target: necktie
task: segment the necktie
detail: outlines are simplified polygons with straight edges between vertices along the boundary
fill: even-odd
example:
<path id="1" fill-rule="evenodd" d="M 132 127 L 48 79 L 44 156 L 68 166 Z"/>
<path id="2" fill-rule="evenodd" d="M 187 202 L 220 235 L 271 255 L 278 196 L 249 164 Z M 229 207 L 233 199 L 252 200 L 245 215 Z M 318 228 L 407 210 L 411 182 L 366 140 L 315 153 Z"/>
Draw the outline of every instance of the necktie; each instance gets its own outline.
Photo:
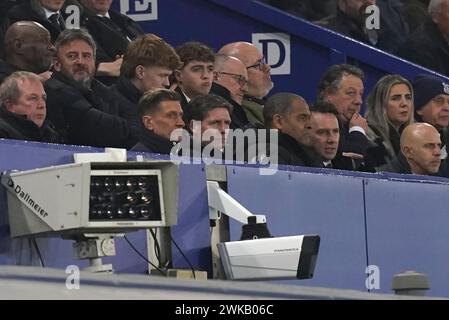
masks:
<path id="1" fill-rule="evenodd" d="M 57 13 L 53 14 L 49 17 L 49 20 L 52 26 L 58 33 L 61 32 L 61 28 L 59 22 L 59 14 Z"/>

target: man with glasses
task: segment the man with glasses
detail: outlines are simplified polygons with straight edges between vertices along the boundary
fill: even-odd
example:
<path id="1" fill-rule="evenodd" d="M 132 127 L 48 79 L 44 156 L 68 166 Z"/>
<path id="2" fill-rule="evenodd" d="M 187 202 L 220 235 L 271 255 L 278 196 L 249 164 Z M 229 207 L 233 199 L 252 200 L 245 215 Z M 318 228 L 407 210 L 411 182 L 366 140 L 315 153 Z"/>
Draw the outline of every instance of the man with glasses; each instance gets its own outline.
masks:
<path id="1" fill-rule="evenodd" d="M 212 85 L 211 92 L 224 98 L 233 105 L 233 111 L 231 115 L 231 123 L 230 128 L 233 129 L 239 128 L 244 129 L 248 127 L 250 123 L 242 107 L 241 107 L 244 97 L 248 90 L 248 74 L 245 65 L 238 59 L 234 57 L 219 54 L 215 57 L 214 70 L 215 68 L 214 77 L 214 81 Z"/>
<path id="2" fill-rule="evenodd" d="M 251 123 L 256 126 L 263 126 L 264 122 L 263 113 L 263 107 L 265 103 L 265 98 L 273 87 L 273 83 L 270 74 L 270 67 L 267 63 L 263 55 L 256 46 L 247 42 L 234 42 L 226 45 L 220 49 L 219 53 L 235 57 L 242 61 L 246 67 L 248 75 L 248 91 L 246 94 L 242 103 L 242 107 Z"/>

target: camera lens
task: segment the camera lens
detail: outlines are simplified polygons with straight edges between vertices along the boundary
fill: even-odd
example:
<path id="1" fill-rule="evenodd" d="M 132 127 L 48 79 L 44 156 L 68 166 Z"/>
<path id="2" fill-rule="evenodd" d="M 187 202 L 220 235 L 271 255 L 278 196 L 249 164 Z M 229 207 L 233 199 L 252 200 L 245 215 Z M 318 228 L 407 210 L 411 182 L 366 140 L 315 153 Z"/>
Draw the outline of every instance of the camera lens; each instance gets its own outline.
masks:
<path id="1" fill-rule="evenodd" d="M 114 182 L 112 178 L 106 177 L 104 180 L 104 186 L 106 191 L 109 192 L 113 190 L 114 190 Z"/>
<path id="2" fill-rule="evenodd" d="M 153 198 L 151 194 L 147 192 L 143 192 L 140 197 L 141 202 L 144 204 L 150 204 L 153 200 Z"/>
<path id="3" fill-rule="evenodd" d="M 123 191 L 125 189 L 126 185 L 126 180 L 123 178 L 117 178 L 115 181 L 115 190 L 118 191 Z"/>
<path id="4" fill-rule="evenodd" d="M 148 186 L 148 179 L 144 177 L 140 177 L 138 183 L 138 187 L 141 189 L 146 189 Z"/>
<path id="5" fill-rule="evenodd" d="M 136 189 L 138 185 L 137 180 L 136 178 L 132 177 L 130 178 L 128 178 L 126 182 L 126 185 L 129 190 L 131 190 L 131 191 Z"/>
<path id="6" fill-rule="evenodd" d="M 134 192 L 128 192 L 126 198 L 127 203 L 132 204 L 136 203 L 138 200 L 139 199 L 137 194 Z"/>
<path id="7" fill-rule="evenodd" d="M 128 209 L 128 214 L 130 217 L 135 219 L 136 217 L 137 219 L 138 212 L 137 212 L 135 207 L 134 206 L 130 206 Z"/>
<path id="8" fill-rule="evenodd" d="M 126 215 L 126 210 L 123 206 L 119 206 L 117 209 L 117 218 L 120 219 L 124 218 Z"/>
<path id="9" fill-rule="evenodd" d="M 106 208 L 106 216 L 111 219 L 115 217 L 116 211 L 115 206 L 111 205 L 108 205 Z"/>
<path id="10" fill-rule="evenodd" d="M 142 218 L 148 219 L 152 213 L 152 211 L 150 207 L 148 206 L 141 206 L 140 209 L 140 214 Z"/>

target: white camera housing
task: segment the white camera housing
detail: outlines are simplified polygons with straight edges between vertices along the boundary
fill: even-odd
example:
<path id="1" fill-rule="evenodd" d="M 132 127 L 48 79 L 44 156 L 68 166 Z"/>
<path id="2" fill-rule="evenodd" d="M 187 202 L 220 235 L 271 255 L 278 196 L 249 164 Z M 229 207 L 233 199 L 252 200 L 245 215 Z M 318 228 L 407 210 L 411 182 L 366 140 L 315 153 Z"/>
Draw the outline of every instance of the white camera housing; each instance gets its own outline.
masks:
<path id="1" fill-rule="evenodd" d="M 2 175 L 1 181 L 7 191 L 10 231 L 12 237 L 43 235 L 61 235 L 67 238 L 85 233 L 121 233 L 146 228 L 171 226 L 177 223 L 178 185 L 179 165 L 169 161 L 156 161 L 152 162 L 127 162 L 81 163 L 55 166 L 25 171 L 9 172 Z M 151 183 L 154 196 L 154 218 L 143 219 L 133 219 L 129 217 L 95 219 L 90 214 L 90 196 L 93 191 L 91 184 L 92 177 L 111 177 L 117 179 L 127 177 L 147 177 Z"/>
<path id="2" fill-rule="evenodd" d="M 319 248 L 320 238 L 318 235 L 299 235 L 297 236 L 292 236 L 228 242 L 218 243 L 218 248 L 227 279 L 232 280 L 257 280 L 290 279 L 294 278 L 301 279 L 312 279 Z"/>

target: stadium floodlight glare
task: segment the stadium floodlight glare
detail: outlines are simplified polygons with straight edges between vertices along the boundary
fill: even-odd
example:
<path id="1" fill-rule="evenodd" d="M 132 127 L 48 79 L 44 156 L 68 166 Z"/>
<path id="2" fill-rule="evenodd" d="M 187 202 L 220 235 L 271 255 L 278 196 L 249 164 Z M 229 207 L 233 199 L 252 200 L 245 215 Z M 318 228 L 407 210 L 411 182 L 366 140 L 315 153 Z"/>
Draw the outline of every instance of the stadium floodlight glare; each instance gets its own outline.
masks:
<path id="1" fill-rule="evenodd" d="M 75 249 L 77 258 L 89 258 L 96 271 L 109 271 L 110 267 L 101 268 L 98 258 L 115 254 L 113 236 L 122 236 L 127 232 L 148 228 L 170 226 L 176 224 L 177 216 L 178 182 L 178 165 L 169 161 L 148 162 L 124 162 L 84 163 L 63 165 L 24 171 L 11 171 L 3 174 L 1 181 L 7 190 L 9 222 L 11 237 L 48 236 L 60 236 L 64 238 L 76 240 Z"/>

